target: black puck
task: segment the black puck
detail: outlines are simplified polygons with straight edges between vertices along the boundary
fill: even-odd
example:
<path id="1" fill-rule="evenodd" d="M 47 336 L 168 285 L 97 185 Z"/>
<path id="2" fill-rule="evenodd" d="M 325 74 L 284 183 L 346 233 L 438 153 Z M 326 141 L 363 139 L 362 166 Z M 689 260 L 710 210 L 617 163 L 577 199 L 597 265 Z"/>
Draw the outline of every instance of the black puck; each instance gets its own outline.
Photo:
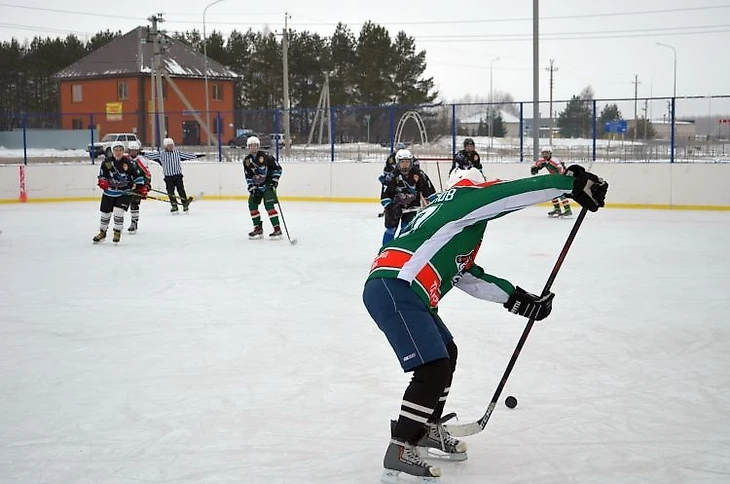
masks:
<path id="1" fill-rule="evenodd" d="M 516 407 L 517 405 L 517 399 L 513 396 L 508 396 L 505 400 L 505 404 L 508 408 L 512 409 Z"/>

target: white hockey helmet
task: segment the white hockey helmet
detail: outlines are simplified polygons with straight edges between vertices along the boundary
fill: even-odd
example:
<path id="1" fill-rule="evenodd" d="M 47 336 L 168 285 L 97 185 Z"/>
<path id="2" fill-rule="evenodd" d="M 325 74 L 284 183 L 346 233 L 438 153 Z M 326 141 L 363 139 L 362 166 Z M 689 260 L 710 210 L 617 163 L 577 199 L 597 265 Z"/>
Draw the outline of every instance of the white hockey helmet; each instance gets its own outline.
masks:
<path id="1" fill-rule="evenodd" d="M 125 146 L 123 142 L 121 141 L 113 141 L 110 147 L 113 150 L 117 148 L 121 148 L 123 151 L 125 148 Z"/>
<path id="2" fill-rule="evenodd" d="M 259 138 L 255 136 L 249 136 L 246 142 L 246 146 L 249 147 L 253 146 L 251 145 L 256 145 L 260 146 L 261 144 Z"/>
<path id="3" fill-rule="evenodd" d="M 461 169 L 454 170 L 450 176 L 448 188 L 452 188 L 455 186 L 471 186 L 480 184 L 486 181 L 482 173 L 476 168 L 473 167 L 465 170 Z"/>
<path id="4" fill-rule="evenodd" d="M 128 144 L 128 150 L 133 151 L 139 151 L 141 147 L 139 142 L 137 141 L 130 141 Z"/>
<path id="5" fill-rule="evenodd" d="M 552 151 L 551 147 L 547 146 L 549 147 L 543 147 L 541 151 L 541 155 L 544 156 L 552 156 Z"/>
<path id="6" fill-rule="evenodd" d="M 168 137 L 166 138 L 164 138 L 162 143 L 163 147 L 172 146 L 176 145 L 175 144 L 173 139 Z"/>
<path id="7" fill-rule="evenodd" d="M 396 152 L 395 158 L 397 167 L 401 173 L 405 174 L 409 172 L 413 168 L 414 164 L 414 157 L 410 150 L 406 149 L 401 149 Z M 407 165 L 402 162 L 408 161 Z"/>

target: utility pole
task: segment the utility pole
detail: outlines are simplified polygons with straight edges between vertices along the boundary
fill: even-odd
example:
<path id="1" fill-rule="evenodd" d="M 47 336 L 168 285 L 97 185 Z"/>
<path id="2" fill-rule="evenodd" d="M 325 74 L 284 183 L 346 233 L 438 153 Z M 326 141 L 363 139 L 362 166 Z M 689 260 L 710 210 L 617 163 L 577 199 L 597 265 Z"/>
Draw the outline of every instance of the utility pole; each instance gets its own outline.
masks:
<path id="1" fill-rule="evenodd" d="M 166 130 L 164 114 L 164 104 L 161 69 L 161 54 L 160 37 L 158 24 L 164 22 L 161 12 L 152 16 L 148 19 L 152 24 L 150 31 L 150 36 L 152 37 L 153 47 L 152 72 L 153 70 L 153 84 L 152 89 L 156 89 L 157 110 L 158 124 L 160 137 L 166 136 Z"/>
<path id="2" fill-rule="evenodd" d="M 554 66 L 554 60 L 550 58 L 550 66 L 544 69 L 549 72 L 549 131 L 550 131 L 549 135 L 550 145 L 552 145 L 553 137 L 554 126 L 553 105 L 554 78 L 553 73 L 559 69 Z"/>
<path id="3" fill-rule="evenodd" d="M 634 87 L 634 124 L 633 141 L 636 141 L 637 137 L 638 125 L 638 84 L 640 84 L 640 81 L 638 81 L 638 75 L 635 75 L 634 82 L 633 81 Z"/>
<path id="4" fill-rule="evenodd" d="M 283 60 L 283 86 L 284 114 L 283 118 L 284 124 L 284 130 L 285 152 L 287 158 L 290 158 L 291 152 L 290 123 L 290 105 L 289 90 L 288 67 L 288 18 L 290 18 L 289 14 L 285 12 L 285 23 L 282 40 Z"/>

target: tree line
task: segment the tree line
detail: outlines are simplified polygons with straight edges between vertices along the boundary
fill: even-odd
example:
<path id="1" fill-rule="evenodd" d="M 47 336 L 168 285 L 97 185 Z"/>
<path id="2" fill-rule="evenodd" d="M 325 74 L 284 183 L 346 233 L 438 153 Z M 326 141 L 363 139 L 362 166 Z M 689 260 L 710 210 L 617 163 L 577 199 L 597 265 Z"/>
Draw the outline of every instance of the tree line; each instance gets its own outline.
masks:
<path id="1" fill-rule="evenodd" d="M 345 24 L 338 24 L 330 38 L 307 31 L 288 31 L 288 64 L 291 107 L 317 107 L 326 72 L 330 74 L 329 87 L 332 106 L 356 105 L 379 106 L 392 104 L 415 105 L 432 102 L 437 96 L 432 78 L 423 77 L 426 66 L 426 50 L 416 50 L 415 39 L 401 30 L 392 39 L 387 29 L 371 22 L 365 22 L 357 36 Z M 0 43 L 0 112 L 56 112 L 58 108 L 58 92 L 51 75 L 77 61 L 123 33 L 107 31 L 96 34 L 85 43 L 72 33 L 64 38 L 36 37 L 25 44 L 14 38 Z M 218 31 L 212 32 L 205 41 L 208 56 L 242 75 L 237 86 L 236 109 L 268 109 L 281 107 L 283 96 L 283 57 L 281 36 L 267 30 L 257 31 L 250 29 L 244 32 L 235 30 L 226 38 Z M 173 38 L 187 43 L 202 53 L 204 49 L 202 37 L 197 30 L 170 34 Z"/>

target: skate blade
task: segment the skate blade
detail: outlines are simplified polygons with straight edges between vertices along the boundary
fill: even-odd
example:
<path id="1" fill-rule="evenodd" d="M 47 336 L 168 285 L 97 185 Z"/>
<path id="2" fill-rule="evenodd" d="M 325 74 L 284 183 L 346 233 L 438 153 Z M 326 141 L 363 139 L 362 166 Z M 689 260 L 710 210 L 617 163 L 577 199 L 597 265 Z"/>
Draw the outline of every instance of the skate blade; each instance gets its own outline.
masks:
<path id="1" fill-rule="evenodd" d="M 283 240 L 283 235 L 279 235 L 277 236 L 270 236 L 269 239 L 273 241 Z"/>
<path id="2" fill-rule="evenodd" d="M 248 236 L 249 240 L 259 240 L 263 239 L 263 235 L 258 235 L 260 236 Z"/>
<path id="3" fill-rule="evenodd" d="M 382 473 L 380 482 L 384 484 L 437 484 L 441 482 L 440 477 L 435 477 L 415 476 L 399 471 L 388 469 L 384 469 L 383 473 Z"/>
<path id="4" fill-rule="evenodd" d="M 442 461 L 447 461 L 458 462 L 467 460 L 468 456 L 466 452 L 458 453 L 448 453 L 444 452 L 439 449 L 431 448 L 419 447 L 418 449 L 419 453 L 423 459 L 434 459 Z"/>

